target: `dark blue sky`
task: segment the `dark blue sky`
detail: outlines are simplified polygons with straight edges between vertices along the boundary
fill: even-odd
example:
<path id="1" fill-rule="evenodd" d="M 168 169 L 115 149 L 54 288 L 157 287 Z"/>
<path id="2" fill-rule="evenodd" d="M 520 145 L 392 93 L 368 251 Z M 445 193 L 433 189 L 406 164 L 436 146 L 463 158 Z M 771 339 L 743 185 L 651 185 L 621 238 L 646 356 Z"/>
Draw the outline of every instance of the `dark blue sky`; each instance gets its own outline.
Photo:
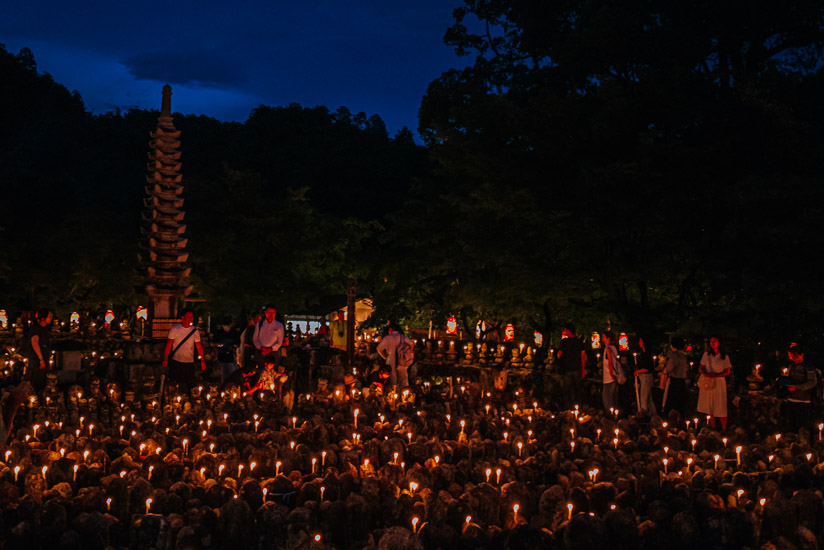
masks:
<path id="1" fill-rule="evenodd" d="M 296 102 L 306 106 L 325 105 L 333 110 L 344 104 L 353 111 L 381 115 L 392 135 L 404 125 L 417 130 L 417 110 L 428 83 L 450 67 L 464 67 L 471 60 L 457 57 L 442 41 L 445 29 L 452 24 L 452 10 L 463 2 L 459 0 L 386 0 L 285 2 L 274 0 L 139 2 L 118 0 L 76 2 L 11 0 L 0 5 L 0 41 L 14 54 L 25 45 L 33 50 L 40 72 L 48 72 L 60 83 L 81 93 L 88 109 L 100 114 L 121 107 L 160 108 L 161 86 L 167 82 L 173 86 L 173 111 L 203 114 L 223 120 L 245 121 L 252 109 L 261 104 L 276 106 Z"/>

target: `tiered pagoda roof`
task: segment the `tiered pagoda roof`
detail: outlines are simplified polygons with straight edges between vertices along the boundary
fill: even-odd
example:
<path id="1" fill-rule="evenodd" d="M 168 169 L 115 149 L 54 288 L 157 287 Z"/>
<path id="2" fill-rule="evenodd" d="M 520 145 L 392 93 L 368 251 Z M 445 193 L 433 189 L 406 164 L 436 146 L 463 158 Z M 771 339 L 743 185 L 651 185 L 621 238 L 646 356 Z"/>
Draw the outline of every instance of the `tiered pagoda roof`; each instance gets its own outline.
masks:
<path id="1" fill-rule="evenodd" d="M 151 134 L 146 192 L 148 197 L 144 199 L 145 210 L 142 215 L 142 233 L 146 238 L 143 245 L 145 252 L 140 259 L 145 271 L 145 288 L 151 302 L 176 302 L 188 295 L 192 287 L 186 284 L 185 279 L 190 275 L 190 268 L 185 265 L 187 259 L 184 217 L 182 191 L 183 192 L 180 156 L 180 132 L 174 126 L 171 111 L 171 87 L 167 85 L 163 88 L 162 106 L 156 130 Z M 173 317 L 176 312 L 168 311 Z"/>

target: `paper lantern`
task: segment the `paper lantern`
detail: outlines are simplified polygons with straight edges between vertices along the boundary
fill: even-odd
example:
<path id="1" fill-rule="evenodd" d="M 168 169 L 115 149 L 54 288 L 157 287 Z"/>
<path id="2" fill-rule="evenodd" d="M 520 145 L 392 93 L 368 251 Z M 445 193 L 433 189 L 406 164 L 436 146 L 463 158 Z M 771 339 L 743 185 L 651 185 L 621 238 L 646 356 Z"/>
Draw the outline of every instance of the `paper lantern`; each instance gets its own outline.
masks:
<path id="1" fill-rule="evenodd" d="M 601 346 L 601 342 L 600 335 L 597 331 L 592 333 L 591 341 L 591 345 L 592 349 L 599 349 Z"/>
<path id="2" fill-rule="evenodd" d="M 104 317 L 105 325 L 107 326 L 114 320 L 115 316 L 112 310 L 110 309 L 109 311 L 108 309 Z"/>
<path id="3" fill-rule="evenodd" d="M 446 326 L 446 330 L 447 334 L 457 334 L 457 320 L 455 316 L 450 316 L 447 321 Z"/>
<path id="4" fill-rule="evenodd" d="M 534 335 L 534 342 L 536 346 L 537 347 L 541 347 L 543 343 L 543 334 L 535 330 Z"/>
<path id="5" fill-rule="evenodd" d="M 506 325 L 504 333 L 504 340 L 507 341 L 514 341 L 515 337 L 515 329 L 514 325 L 510 323 Z"/>
<path id="6" fill-rule="evenodd" d="M 136 314 L 136 318 L 139 320 L 147 321 L 148 315 L 148 311 L 146 307 L 142 306 L 138 306 Z"/>
<path id="7" fill-rule="evenodd" d="M 620 335 L 618 340 L 619 348 L 621 351 L 625 351 L 629 350 L 629 347 L 628 338 L 627 334 L 622 332 Z"/>

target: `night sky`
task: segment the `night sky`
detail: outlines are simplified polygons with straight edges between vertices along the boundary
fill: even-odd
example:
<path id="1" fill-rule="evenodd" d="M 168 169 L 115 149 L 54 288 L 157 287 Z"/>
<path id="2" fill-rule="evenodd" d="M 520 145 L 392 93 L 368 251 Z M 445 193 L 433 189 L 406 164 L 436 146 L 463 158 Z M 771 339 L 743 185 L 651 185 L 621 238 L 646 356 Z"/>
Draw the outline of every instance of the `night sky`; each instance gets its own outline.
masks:
<path id="1" fill-rule="evenodd" d="M 207 115 L 223 120 L 245 121 L 252 109 L 261 104 L 273 106 L 297 102 L 305 106 L 326 105 L 332 110 L 342 105 L 354 112 L 381 115 L 391 135 L 405 125 L 417 130 L 417 110 L 428 83 L 450 68 L 470 64 L 469 58 L 459 58 L 441 41 L 446 28 L 453 23 L 452 10 L 462 3 L 458 0 L 383 0 L 290 2 L 237 0 L 225 1 L 128 2 L 121 0 L 74 2 L 12 1 L 0 3 L 0 41 L 13 54 L 26 45 L 33 51 L 40 72 L 49 72 L 57 82 L 81 94 L 88 110 L 99 113 L 134 107 L 159 110 L 162 84 L 173 85 L 173 111 Z"/>

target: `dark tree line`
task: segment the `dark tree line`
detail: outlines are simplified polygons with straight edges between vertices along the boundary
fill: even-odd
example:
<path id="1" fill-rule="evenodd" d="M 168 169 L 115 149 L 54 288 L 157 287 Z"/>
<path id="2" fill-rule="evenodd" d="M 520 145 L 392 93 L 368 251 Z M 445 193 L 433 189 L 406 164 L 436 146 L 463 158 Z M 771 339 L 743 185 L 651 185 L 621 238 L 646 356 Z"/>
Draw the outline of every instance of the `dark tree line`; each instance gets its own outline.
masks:
<path id="1" fill-rule="evenodd" d="M 444 40 L 467 58 L 467 67 L 450 70 L 431 83 L 420 107 L 419 131 L 426 145 L 416 147 L 408 130 L 390 138 L 379 116 L 296 106 L 256 108 L 245 123 L 223 123 L 207 117 L 176 117 L 182 136 L 187 215 L 194 282 L 212 312 L 231 312 L 272 299 L 293 312 L 342 289 L 347 277 L 357 277 L 360 292 L 375 298 L 378 320 L 389 317 L 421 326 L 455 314 L 469 332 L 481 318 L 492 331 L 514 322 L 522 339 L 536 330 L 551 334 L 570 318 L 590 329 L 615 328 L 661 335 L 664 330 L 700 334 L 716 331 L 740 340 L 780 343 L 799 335 L 817 339 L 822 333 L 822 280 L 817 269 L 822 243 L 824 123 L 824 7 L 812 0 L 785 4 L 741 2 L 544 2 L 540 0 L 465 0 Z M 21 307 L 39 299 L 74 305 L 134 301 L 138 219 L 147 137 L 158 113 L 143 111 L 93 116 L 84 111 L 81 99 L 37 72 L 30 51 L 15 55 L 2 51 L 4 125 L 0 134 L 4 195 L 16 206 L 5 211 L 0 256 L 0 293 Z"/>

